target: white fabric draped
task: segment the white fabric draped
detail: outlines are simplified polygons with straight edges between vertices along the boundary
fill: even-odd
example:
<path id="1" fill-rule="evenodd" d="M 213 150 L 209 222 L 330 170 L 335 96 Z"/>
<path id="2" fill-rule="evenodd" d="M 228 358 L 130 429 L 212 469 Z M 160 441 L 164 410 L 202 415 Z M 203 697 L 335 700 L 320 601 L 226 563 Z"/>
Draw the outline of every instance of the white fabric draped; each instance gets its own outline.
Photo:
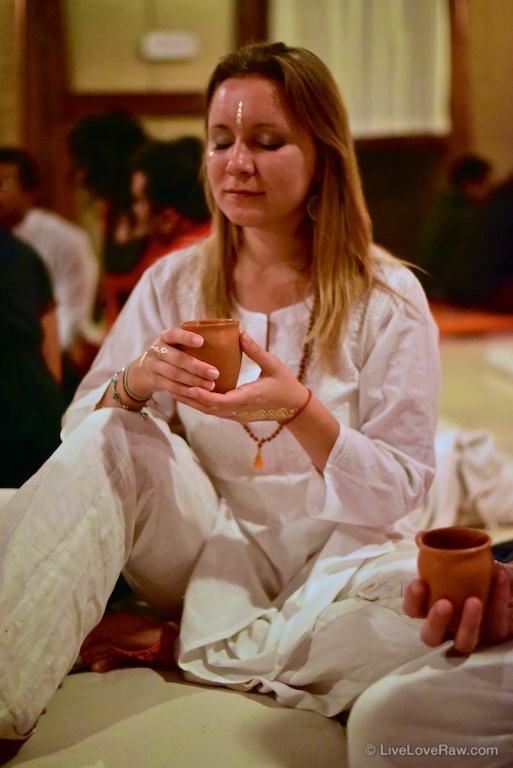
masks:
<path id="1" fill-rule="evenodd" d="M 359 138 L 401 135 L 442 134 L 449 132 L 450 50 L 450 24 L 447 0 L 307 0 L 272 0 L 270 6 L 270 38 L 305 47 L 319 55 L 332 71 L 341 89 L 348 108 L 353 135 Z"/>

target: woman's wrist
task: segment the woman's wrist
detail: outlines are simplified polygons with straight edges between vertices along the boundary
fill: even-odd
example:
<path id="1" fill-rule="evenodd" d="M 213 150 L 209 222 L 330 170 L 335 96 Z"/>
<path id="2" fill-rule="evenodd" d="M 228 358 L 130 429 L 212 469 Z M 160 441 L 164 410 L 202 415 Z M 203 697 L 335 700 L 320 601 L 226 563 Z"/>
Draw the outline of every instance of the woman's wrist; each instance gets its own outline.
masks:
<path id="1" fill-rule="evenodd" d="M 299 443 L 310 457 L 313 464 L 319 472 L 323 473 L 330 454 L 340 433 L 341 426 L 335 417 L 316 397 L 312 396 L 308 402 L 308 406 L 304 408 L 299 416 L 292 420 L 286 427 Z"/>
<path id="2" fill-rule="evenodd" d="M 306 387 L 307 396 L 306 400 L 302 406 L 296 409 L 291 409 L 293 410 L 292 415 L 284 420 L 279 420 L 278 423 L 282 426 L 286 426 L 290 424 L 300 416 L 306 409 L 310 403 L 312 396 L 312 390 Z"/>
<path id="3" fill-rule="evenodd" d="M 125 369 L 123 369 L 123 388 L 128 399 L 133 402 L 141 406 L 145 405 L 149 399 L 151 399 L 153 393 L 152 392 L 146 395 L 141 396 L 136 392 L 133 391 L 129 385 L 128 379 L 131 363 L 129 362 Z"/>
<path id="4" fill-rule="evenodd" d="M 135 405 L 125 402 L 123 397 L 120 394 L 118 390 L 118 386 L 122 380 L 126 369 L 121 369 L 121 371 L 115 372 L 111 378 L 110 383 L 112 390 L 112 400 L 116 407 L 119 407 L 125 410 L 139 413 L 139 414 L 143 419 L 147 419 L 147 412 L 145 408 L 146 402 L 140 402 Z"/>

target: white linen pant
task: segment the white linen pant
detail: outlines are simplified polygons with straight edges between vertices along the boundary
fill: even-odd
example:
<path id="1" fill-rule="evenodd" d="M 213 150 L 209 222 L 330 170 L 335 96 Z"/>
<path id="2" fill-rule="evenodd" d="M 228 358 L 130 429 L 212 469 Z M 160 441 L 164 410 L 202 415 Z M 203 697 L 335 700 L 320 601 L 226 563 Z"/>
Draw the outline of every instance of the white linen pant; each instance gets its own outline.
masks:
<path id="1" fill-rule="evenodd" d="M 30 732 L 40 713 L 74 663 L 86 634 L 100 621 L 117 578 L 125 565 L 127 578 L 142 597 L 170 616 L 179 616 L 187 582 L 205 540 L 214 524 L 218 506 L 217 494 L 185 442 L 170 432 L 166 424 L 118 409 L 101 409 L 88 416 L 44 465 L 17 493 L 0 515 L 0 738 L 22 738 Z"/>
<path id="2" fill-rule="evenodd" d="M 420 768 L 463 766 L 470 768 L 510 768 L 513 764 L 513 640 L 491 648 L 484 648 L 466 657 L 451 652 L 451 644 L 446 644 L 403 666 L 372 685 L 360 696 L 351 712 L 348 723 L 349 768 L 388 768 L 410 765 Z"/>
<path id="3" fill-rule="evenodd" d="M 0 738 L 22 738 L 30 733 L 38 717 L 77 658 L 83 638 L 99 622 L 121 569 L 139 595 L 170 617 L 179 617 L 191 573 L 218 515 L 221 506 L 212 484 L 185 442 L 168 430 L 167 424 L 118 409 L 101 409 L 90 414 L 45 464 L 15 495 L 0 516 Z M 268 666 L 259 680 L 286 706 L 313 709 L 329 716 L 348 706 L 372 681 L 423 652 L 415 622 L 401 615 L 401 594 L 411 566 L 411 551 L 401 554 L 392 552 L 361 567 L 335 603 L 326 607 L 291 657 L 282 664 L 277 677 Z M 259 678 L 257 658 L 247 660 L 256 686 Z M 219 683 L 231 685 L 229 675 Z"/>
<path id="4" fill-rule="evenodd" d="M 20 489 L 0 515 L 0 738 L 22 738 L 30 733 L 38 717 L 77 658 L 82 641 L 100 619 L 121 569 L 144 600 L 173 618 L 180 615 L 187 584 L 205 542 L 210 535 L 221 506 L 211 482 L 184 441 L 170 432 L 166 424 L 152 418 L 144 422 L 138 415 L 118 409 L 102 409 L 89 415 L 31 480 Z M 418 622 L 401 615 L 402 590 L 414 567 L 414 548 L 406 547 L 363 563 L 335 601 L 318 615 L 311 629 L 276 675 L 257 674 L 257 659 L 248 658 L 248 664 L 264 684 L 260 690 L 273 690 L 278 700 L 288 706 L 311 709 L 329 715 L 351 705 L 362 690 L 398 666 L 426 654 L 418 636 Z M 411 706 L 402 720 L 408 722 L 415 710 Z M 430 705 L 438 714 L 439 700 Z M 475 717 L 469 717 L 467 726 L 471 729 Z"/>

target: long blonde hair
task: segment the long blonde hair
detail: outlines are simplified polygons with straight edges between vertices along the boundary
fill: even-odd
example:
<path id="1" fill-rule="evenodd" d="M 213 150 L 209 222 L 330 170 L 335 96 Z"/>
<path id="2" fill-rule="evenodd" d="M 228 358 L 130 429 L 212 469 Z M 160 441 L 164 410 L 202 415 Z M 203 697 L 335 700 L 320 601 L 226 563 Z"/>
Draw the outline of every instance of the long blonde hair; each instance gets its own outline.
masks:
<path id="1" fill-rule="evenodd" d="M 346 110 L 338 86 L 326 65 L 314 54 L 306 49 L 288 46 L 283 43 L 257 43 L 235 50 L 220 60 L 210 79 L 206 94 L 207 120 L 213 97 L 221 83 L 227 79 L 258 76 L 280 83 L 287 104 L 295 118 L 314 138 L 317 149 L 317 172 L 311 192 L 311 203 L 315 202 L 315 210 L 309 231 L 311 239 L 310 276 L 315 305 L 316 318 L 310 337 L 316 340 L 321 357 L 328 358 L 330 348 L 344 335 L 354 302 L 369 291 L 378 280 L 374 274 L 374 260 L 370 255 L 371 232 L 370 219 L 364 197 Z M 202 290 L 207 309 L 218 316 L 227 316 L 233 308 L 232 272 L 241 231 L 217 207 L 207 183 L 207 195 L 214 220 L 214 235 L 208 246 L 208 255 L 203 275 Z"/>

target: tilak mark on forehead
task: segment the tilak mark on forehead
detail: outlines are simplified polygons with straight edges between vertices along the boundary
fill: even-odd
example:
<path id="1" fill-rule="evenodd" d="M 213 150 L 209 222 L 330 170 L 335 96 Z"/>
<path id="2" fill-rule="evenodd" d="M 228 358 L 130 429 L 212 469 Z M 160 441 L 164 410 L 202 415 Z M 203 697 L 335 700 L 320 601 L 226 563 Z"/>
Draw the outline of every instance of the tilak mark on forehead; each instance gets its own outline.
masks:
<path id="1" fill-rule="evenodd" d="M 242 124 L 243 105 L 243 101 L 239 101 L 236 114 L 236 126 L 241 128 Z"/>

